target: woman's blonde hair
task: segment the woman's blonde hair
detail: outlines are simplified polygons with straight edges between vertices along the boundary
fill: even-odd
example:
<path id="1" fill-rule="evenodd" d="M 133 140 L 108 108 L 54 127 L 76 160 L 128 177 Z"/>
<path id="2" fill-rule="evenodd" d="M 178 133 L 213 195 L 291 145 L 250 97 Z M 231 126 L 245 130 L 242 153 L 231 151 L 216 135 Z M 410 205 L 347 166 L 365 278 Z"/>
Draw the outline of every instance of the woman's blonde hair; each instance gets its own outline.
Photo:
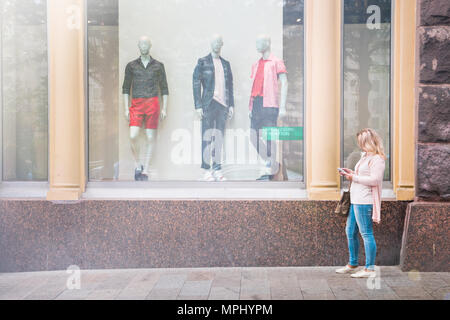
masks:
<path id="1" fill-rule="evenodd" d="M 375 130 L 368 128 L 359 131 L 357 135 L 357 140 L 358 144 L 361 149 L 381 156 L 386 161 L 386 156 L 384 151 L 383 142 L 382 138 L 378 134 Z"/>

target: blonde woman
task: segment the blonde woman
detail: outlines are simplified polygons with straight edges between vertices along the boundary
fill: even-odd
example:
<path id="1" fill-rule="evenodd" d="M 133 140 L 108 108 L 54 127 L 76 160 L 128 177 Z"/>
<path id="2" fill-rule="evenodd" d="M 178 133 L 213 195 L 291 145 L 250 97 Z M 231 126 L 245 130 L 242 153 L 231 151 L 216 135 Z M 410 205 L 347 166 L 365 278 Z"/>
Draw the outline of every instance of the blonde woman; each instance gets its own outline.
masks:
<path id="1" fill-rule="evenodd" d="M 336 270 L 337 273 L 344 274 L 350 274 L 354 278 L 365 278 L 374 276 L 376 252 L 377 248 L 373 232 L 373 222 L 379 224 L 381 220 L 380 213 L 382 184 L 384 176 L 386 155 L 385 157 L 382 139 L 373 129 L 364 129 L 357 134 L 357 139 L 358 145 L 363 152 L 362 157 L 356 166 L 355 171 L 348 169 L 344 169 L 340 174 L 348 180 L 352 182 L 350 191 L 351 197 L 351 205 L 346 227 L 346 232 L 350 258 L 349 264 L 343 268 Z M 365 268 L 357 272 L 358 264 L 359 242 L 358 231 L 364 240 L 366 263 Z"/>

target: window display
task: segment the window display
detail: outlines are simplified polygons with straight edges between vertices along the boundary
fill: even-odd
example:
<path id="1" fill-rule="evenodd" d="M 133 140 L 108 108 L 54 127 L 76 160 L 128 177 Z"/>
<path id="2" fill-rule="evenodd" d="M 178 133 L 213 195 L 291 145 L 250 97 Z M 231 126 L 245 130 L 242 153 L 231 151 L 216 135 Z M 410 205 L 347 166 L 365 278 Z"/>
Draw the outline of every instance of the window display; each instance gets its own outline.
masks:
<path id="1" fill-rule="evenodd" d="M 193 80 L 193 84 L 195 108 L 202 123 L 202 159 L 203 179 L 206 181 L 222 181 L 226 180 L 222 172 L 222 155 L 223 143 L 225 136 L 225 131 L 226 121 L 232 119 L 234 112 L 234 103 L 233 78 L 230 63 L 220 56 L 224 42 L 222 36 L 218 35 L 214 35 L 211 44 L 211 53 L 207 56 L 199 59 L 194 71 Z"/>
<path id="2" fill-rule="evenodd" d="M 0 132 L 2 151 L 2 156 L 0 160 L 2 176 L 0 180 L 11 182 L 48 181 L 48 70 L 47 47 L 47 6 L 45 0 L 0 0 L 0 25 L 1 29 L 0 46 L 1 57 L 0 61 L 1 79 L 0 104 L 1 115 Z"/>
<path id="3" fill-rule="evenodd" d="M 206 181 L 213 182 L 236 181 L 303 181 L 303 78 L 303 0 L 275 1 L 214 1 L 140 0 L 131 2 L 120 0 L 88 0 L 89 80 L 89 181 Z M 150 11 L 152 19 L 147 19 Z"/>
<path id="4" fill-rule="evenodd" d="M 261 59 L 252 66 L 252 75 L 253 83 L 250 102 L 251 136 L 251 140 L 259 155 L 263 159 L 268 170 L 257 180 L 272 180 L 278 172 L 280 168 L 280 164 L 276 162 L 276 145 L 275 140 L 270 140 L 262 134 L 264 129 L 276 127 L 279 117 L 286 115 L 286 101 L 288 90 L 287 71 L 284 62 L 276 57 L 271 52 L 271 41 L 270 37 L 266 35 L 262 35 L 256 40 L 257 51 L 262 55 Z M 281 95 L 280 97 L 278 80 L 281 80 Z"/>
<path id="5" fill-rule="evenodd" d="M 344 85 L 344 113 L 343 166 L 347 168 L 354 168 L 361 156 L 355 137 L 356 133 L 365 128 L 373 128 L 379 133 L 383 140 L 387 157 L 385 175 L 385 180 L 390 180 L 390 128 L 391 118 L 390 114 L 391 106 L 391 31 L 392 0 L 344 0 L 344 32 L 343 55 L 344 61 L 343 65 Z"/>
<path id="6" fill-rule="evenodd" d="M 123 92 L 125 104 L 125 115 L 130 124 L 130 132 L 131 148 L 135 162 L 135 181 L 148 181 L 149 169 L 155 147 L 155 140 L 160 119 L 164 120 L 167 114 L 168 95 L 169 95 L 165 69 L 163 64 L 150 56 L 151 42 L 148 37 L 144 36 L 139 41 L 138 46 L 141 54 L 139 58 L 127 64 L 125 72 L 125 77 L 123 85 Z M 144 143 L 140 146 L 139 135 L 143 126 L 145 130 L 146 139 Z M 140 161 L 140 147 L 145 148 L 144 165 Z M 163 100 L 163 105 L 161 110 L 160 106 L 159 95 L 161 95 Z M 132 92 L 131 107 L 130 104 L 130 92 Z"/>

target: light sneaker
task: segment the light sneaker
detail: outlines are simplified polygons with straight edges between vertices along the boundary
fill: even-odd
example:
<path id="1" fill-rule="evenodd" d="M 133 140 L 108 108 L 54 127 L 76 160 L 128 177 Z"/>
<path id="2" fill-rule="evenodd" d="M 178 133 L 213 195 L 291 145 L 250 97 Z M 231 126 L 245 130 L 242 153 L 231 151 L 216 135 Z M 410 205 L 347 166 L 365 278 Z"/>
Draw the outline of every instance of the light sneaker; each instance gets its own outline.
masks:
<path id="1" fill-rule="evenodd" d="M 212 172 L 208 170 L 208 171 L 205 172 L 204 175 L 202 179 L 203 181 L 212 182 L 216 181 L 215 177 L 214 177 Z"/>
<path id="2" fill-rule="evenodd" d="M 352 278 L 365 278 L 376 277 L 376 272 L 374 271 L 366 271 L 366 269 L 364 269 L 360 271 L 351 275 Z"/>
<path id="3" fill-rule="evenodd" d="M 226 181 L 228 180 L 224 177 L 222 172 L 220 171 L 222 170 L 216 170 L 218 171 L 214 171 L 213 175 L 215 179 L 215 181 L 221 182 Z"/>
<path id="4" fill-rule="evenodd" d="M 352 268 L 347 265 L 344 267 L 336 270 L 336 273 L 341 274 L 351 274 L 357 272 L 358 268 L 356 267 L 357 268 Z"/>

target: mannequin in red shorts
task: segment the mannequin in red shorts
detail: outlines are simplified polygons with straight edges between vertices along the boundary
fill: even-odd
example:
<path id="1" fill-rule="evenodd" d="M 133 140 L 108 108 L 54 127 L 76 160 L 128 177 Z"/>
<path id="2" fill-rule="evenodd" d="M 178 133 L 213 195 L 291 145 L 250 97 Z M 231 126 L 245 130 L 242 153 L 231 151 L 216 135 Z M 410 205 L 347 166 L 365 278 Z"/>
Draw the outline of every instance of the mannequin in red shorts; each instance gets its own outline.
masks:
<path id="1" fill-rule="evenodd" d="M 148 37 L 141 37 L 138 46 L 141 54 L 139 58 L 128 63 L 125 72 L 125 77 L 123 87 L 123 92 L 125 111 L 125 116 L 130 126 L 130 133 L 131 147 L 136 166 L 135 173 L 135 181 L 148 181 L 150 172 L 149 169 L 153 154 L 156 142 L 156 138 L 159 121 L 163 121 L 167 115 L 167 111 L 168 97 L 169 93 L 164 65 L 150 56 L 151 42 Z M 142 128 L 145 128 L 146 140 L 146 149 L 144 158 L 142 162 L 140 160 L 140 151 L 139 138 Z M 159 96 L 162 95 L 162 106 L 161 108 Z M 132 95 L 130 107 L 130 94 Z"/>

